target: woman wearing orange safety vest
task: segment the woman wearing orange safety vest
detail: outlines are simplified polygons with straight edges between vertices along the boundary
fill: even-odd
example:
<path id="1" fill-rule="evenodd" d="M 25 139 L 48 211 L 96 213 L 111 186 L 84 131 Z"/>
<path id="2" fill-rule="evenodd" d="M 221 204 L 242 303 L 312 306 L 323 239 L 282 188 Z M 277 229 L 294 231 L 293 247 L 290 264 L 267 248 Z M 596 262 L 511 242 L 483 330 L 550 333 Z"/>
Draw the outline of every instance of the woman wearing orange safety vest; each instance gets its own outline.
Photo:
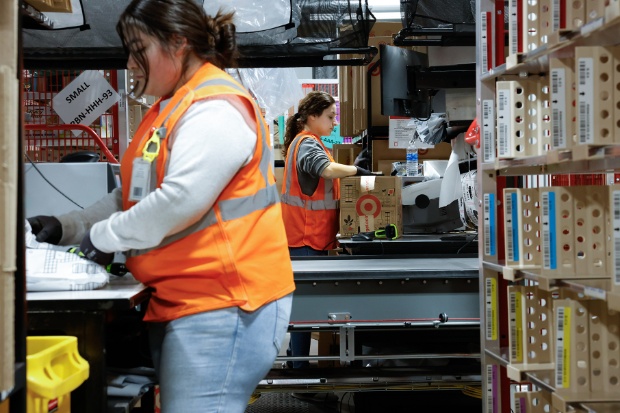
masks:
<path id="1" fill-rule="evenodd" d="M 321 140 L 321 136 L 329 136 L 338 123 L 335 99 L 330 94 L 320 91 L 314 91 L 307 94 L 299 103 L 297 113 L 287 119 L 283 153 L 285 161 L 281 198 L 283 214 L 290 253 L 291 256 L 306 256 L 327 255 L 329 249 L 335 248 L 337 243 L 336 236 L 338 229 L 339 178 L 352 176 L 373 175 L 373 173 L 358 166 L 337 163 Z M 289 356 L 308 356 L 310 345 L 310 333 L 291 333 Z M 293 368 L 305 368 L 310 364 L 306 361 L 292 361 Z"/>
<path id="2" fill-rule="evenodd" d="M 149 324 L 152 357 L 159 378 L 162 413 L 193 412 L 243 413 L 257 384 L 270 371 L 288 328 L 294 284 L 279 200 L 273 173 L 270 137 L 259 109 L 247 91 L 221 69 L 235 64 L 236 48 L 232 13 L 209 16 L 192 0 L 133 0 L 121 16 L 117 29 L 129 56 L 128 67 L 134 74 L 134 94 L 161 96 L 145 115 L 121 163 L 122 190 L 117 190 L 91 207 L 57 217 L 41 216 L 28 219 L 39 240 L 64 244 L 78 243 L 86 257 L 105 266 L 115 251 L 126 251 L 127 266 L 135 278 L 153 290 L 145 317 Z"/>

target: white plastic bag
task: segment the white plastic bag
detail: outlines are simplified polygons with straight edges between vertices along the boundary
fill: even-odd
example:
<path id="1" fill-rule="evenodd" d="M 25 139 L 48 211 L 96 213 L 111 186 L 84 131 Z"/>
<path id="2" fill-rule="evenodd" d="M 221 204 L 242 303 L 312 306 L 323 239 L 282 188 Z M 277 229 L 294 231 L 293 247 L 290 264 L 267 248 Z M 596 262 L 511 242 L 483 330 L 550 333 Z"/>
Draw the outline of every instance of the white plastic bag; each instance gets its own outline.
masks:
<path id="1" fill-rule="evenodd" d="M 203 7 L 207 14 L 215 16 L 219 9 L 225 12 L 235 12 L 234 21 L 237 33 L 262 31 L 289 24 L 290 20 L 292 6 L 290 0 L 272 0 L 268 2 L 258 2 L 254 0 L 238 0 L 233 3 L 226 1 L 219 0 L 204 2 Z"/>
<path id="2" fill-rule="evenodd" d="M 25 235 L 26 241 L 26 291 L 70 291 L 91 290 L 104 287 L 109 282 L 109 276 L 105 268 L 76 254 L 66 252 L 70 247 L 37 242 L 31 231 L 30 224 L 26 221 Z"/>
<path id="3" fill-rule="evenodd" d="M 228 72 L 235 78 L 241 82 L 255 97 L 260 107 L 264 108 L 266 112 L 265 117 L 268 121 L 275 119 L 290 108 L 297 105 L 304 96 L 303 90 L 295 71 L 293 68 L 242 68 Z"/>

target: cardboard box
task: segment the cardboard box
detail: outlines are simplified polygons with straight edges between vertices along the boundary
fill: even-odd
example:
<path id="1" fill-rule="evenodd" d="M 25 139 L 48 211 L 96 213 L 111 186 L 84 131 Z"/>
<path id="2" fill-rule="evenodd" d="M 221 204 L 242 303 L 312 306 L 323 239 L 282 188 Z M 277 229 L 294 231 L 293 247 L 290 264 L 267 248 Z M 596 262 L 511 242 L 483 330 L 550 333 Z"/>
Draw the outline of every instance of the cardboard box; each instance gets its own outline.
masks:
<path id="1" fill-rule="evenodd" d="M 370 122 L 371 126 L 387 126 L 389 122 L 388 116 L 382 115 L 381 110 L 381 68 L 380 66 L 375 66 L 370 75 L 370 84 L 368 87 L 368 93 L 370 93 L 371 117 Z M 368 41 L 368 46 L 373 46 L 380 50 L 380 45 L 393 45 L 393 38 L 390 36 L 379 36 L 375 37 L 370 37 Z M 369 67 L 372 67 L 380 57 L 380 52 L 377 55 L 369 65 Z"/>
<path id="2" fill-rule="evenodd" d="M 391 37 L 397 34 L 403 27 L 402 22 L 375 22 L 372 27 L 368 37 L 390 36 Z"/>
<path id="3" fill-rule="evenodd" d="M 71 13 L 72 11 L 71 0 L 26 0 L 26 2 L 36 9 L 41 12 L 54 12 Z"/>
<path id="4" fill-rule="evenodd" d="M 370 85 L 366 85 L 367 91 L 370 95 L 371 115 L 370 126 L 388 126 L 389 122 L 388 115 L 381 115 L 381 67 L 374 64 L 380 59 L 380 53 L 378 53 L 368 66 L 370 68 L 374 66 L 370 78 Z M 368 46 L 373 46 L 380 50 L 380 45 L 385 45 L 394 46 L 393 39 L 396 34 L 402 29 L 402 23 L 386 22 L 376 22 L 371 30 L 368 41 Z M 426 46 L 410 46 L 402 48 L 427 54 L 428 50 Z"/>
<path id="5" fill-rule="evenodd" d="M 400 162 L 405 163 L 405 159 L 380 159 L 377 163 L 377 170 L 373 172 L 382 172 L 386 176 L 391 176 L 393 169 L 393 163 Z M 429 173 L 423 168 L 426 168 L 424 164 L 425 161 L 434 161 L 430 159 L 420 159 L 418 163 L 422 166 L 422 170 L 427 177 Z M 442 160 L 442 162 L 448 162 L 443 160 Z"/>
<path id="6" fill-rule="evenodd" d="M 389 143 L 387 139 L 376 139 L 372 141 L 372 171 L 378 171 L 382 170 L 379 166 L 379 161 L 385 160 L 389 160 L 392 162 L 406 160 L 406 149 L 399 149 L 389 148 Z M 420 162 L 425 159 L 440 160 L 448 160 L 451 153 L 451 144 L 446 142 L 442 142 L 431 148 L 419 149 L 418 153 Z"/>
<path id="7" fill-rule="evenodd" d="M 321 332 L 312 332 L 312 338 L 318 341 L 317 352 L 318 356 L 335 356 L 339 355 L 340 343 L 340 335 L 335 331 L 325 331 Z M 318 368 L 337 368 L 341 367 L 340 361 L 336 360 L 318 360 Z"/>
<path id="8" fill-rule="evenodd" d="M 375 65 L 380 57 L 378 53 L 368 66 L 352 67 L 343 66 L 339 69 L 341 113 L 340 117 L 341 131 L 341 136 L 357 136 L 370 126 L 388 126 L 388 117 L 381 114 L 381 84 L 380 80 L 381 70 L 380 66 Z M 393 45 L 393 38 L 402 28 L 402 24 L 398 22 L 375 22 L 369 34 L 368 45 L 379 49 L 381 44 Z M 405 47 L 405 48 L 425 53 L 427 52 L 427 47 L 421 46 Z M 368 119 L 368 105 L 370 105 L 370 119 Z M 368 68 L 374 68 L 368 77 Z M 341 58 L 353 57 L 344 54 Z"/>
<path id="9" fill-rule="evenodd" d="M 395 224 L 399 235 L 402 234 L 402 216 L 401 193 L 402 182 L 400 177 L 393 177 L 387 176 L 381 177 L 363 176 L 340 179 L 340 190 L 341 194 L 340 205 L 340 236 L 349 237 L 360 232 L 369 232 L 384 228 L 390 224 Z"/>
<path id="10" fill-rule="evenodd" d="M 353 165 L 354 162 L 359 153 L 362 151 L 362 146 L 357 144 L 334 144 L 332 149 L 333 155 L 335 162 L 347 165 Z"/>
<path id="11" fill-rule="evenodd" d="M 274 172 L 278 194 L 281 194 L 282 190 L 283 180 L 284 171 L 285 167 L 274 167 Z"/>

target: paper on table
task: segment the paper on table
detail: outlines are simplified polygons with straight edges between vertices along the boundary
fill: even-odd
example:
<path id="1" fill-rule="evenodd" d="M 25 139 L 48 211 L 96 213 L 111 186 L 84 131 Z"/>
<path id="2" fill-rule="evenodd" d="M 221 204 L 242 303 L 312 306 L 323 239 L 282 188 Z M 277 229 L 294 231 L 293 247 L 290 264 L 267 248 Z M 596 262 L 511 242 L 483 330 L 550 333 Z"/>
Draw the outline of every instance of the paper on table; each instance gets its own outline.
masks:
<path id="1" fill-rule="evenodd" d="M 461 179 L 459 165 L 459 154 L 464 151 L 464 140 L 459 137 L 453 140 L 453 145 L 451 154 L 443 178 L 440 192 L 439 203 L 440 208 L 448 205 L 454 201 L 459 199 L 463 196 L 462 191 Z"/>
<path id="2" fill-rule="evenodd" d="M 70 291 L 91 290 L 103 287 L 109 282 L 109 276 L 105 268 L 74 253 L 65 252 L 70 247 L 37 242 L 27 220 L 25 236 L 26 247 L 26 283 L 27 291 Z"/>
<path id="3" fill-rule="evenodd" d="M 80 257 L 76 254 L 49 249 L 26 249 L 26 283 L 27 291 L 69 291 L 90 290 L 104 287 L 108 282 L 108 273 L 103 267 L 93 262 Z"/>

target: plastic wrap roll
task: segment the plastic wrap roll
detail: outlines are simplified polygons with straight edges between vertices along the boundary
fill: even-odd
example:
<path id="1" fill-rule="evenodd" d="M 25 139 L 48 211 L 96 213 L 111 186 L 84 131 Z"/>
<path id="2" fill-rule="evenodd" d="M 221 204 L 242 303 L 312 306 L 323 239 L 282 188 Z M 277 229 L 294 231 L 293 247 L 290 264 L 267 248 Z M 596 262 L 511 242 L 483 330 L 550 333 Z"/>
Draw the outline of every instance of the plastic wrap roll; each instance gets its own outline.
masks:
<path id="1" fill-rule="evenodd" d="M 461 179 L 465 218 L 467 227 L 471 229 L 477 229 L 478 225 L 478 213 L 477 208 L 478 200 L 478 196 L 476 187 L 477 171 L 473 170 L 463 174 L 461 174 Z"/>

